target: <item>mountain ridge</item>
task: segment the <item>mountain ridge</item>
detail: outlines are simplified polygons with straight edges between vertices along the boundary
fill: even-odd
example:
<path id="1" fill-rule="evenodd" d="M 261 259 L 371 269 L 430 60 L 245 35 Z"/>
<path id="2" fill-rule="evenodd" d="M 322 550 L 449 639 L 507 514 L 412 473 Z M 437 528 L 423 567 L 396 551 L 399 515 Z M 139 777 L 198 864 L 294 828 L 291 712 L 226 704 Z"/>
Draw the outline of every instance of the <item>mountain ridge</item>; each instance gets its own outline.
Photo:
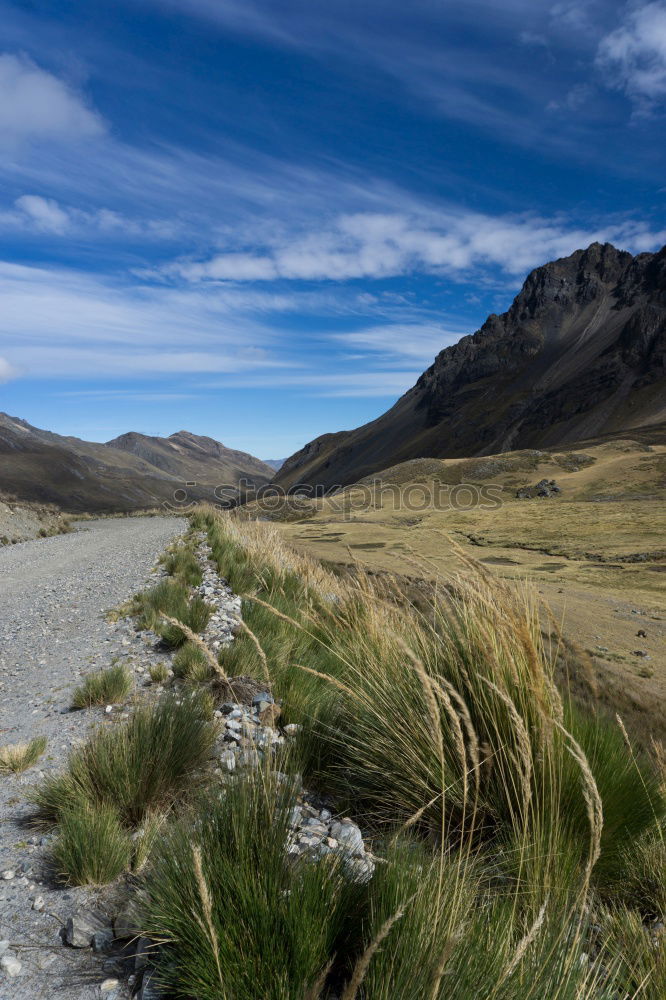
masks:
<path id="1" fill-rule="evenodd" d="M 172 473 L 176 470 L 186 478 L 195 478 L 200 465 L 204 464 L 205 482 L 209 482 L 212 469 L 217 469 L 216 485 L 223 485 L 223 480 L 219 477 L 224 475 L 235 481 L 244 478 L 257 478 L 265 483 L 274 475 L 271 467 L 248 453 L 229 448 L 213 438 L 182 430 L 165 437 L 145 435 L 138 432 L 128 432 L 105 443 L 105 447 L 123 451 L 144 459 L 156 467 Z"/>
<path id="2" fill-rule="evenodd" d="M 413 458 L 451 458 L 493 454 L 521 448 L 559 446 L 571 442 L 666 422 L 666 247 L 656 253 L 629 254 L 608 244 L 594 244 L 532 270 L 506 313 L 489 315 L 480 329 L 441 351 L 413 386 L 387 412 L 360 428 L 319 436 L 285 461 L 275 480 L 285 488 L 298 484 L 346 485 L 389 466 Z"/>
<path id="3" fill-rule="evenodd" d="M 213 439 L 179 431 L 167 438 L 151 437 L 134 431 L 106 443 L 88 442 L 72 436 L 63 436 L 33 426 L 23 419 L 0 413 L 0 490 L 21 500 L 55 504 L 70 512 L 110 512 L 142 509 L 173 503 L 175 492 L 190 483 L 197 483 L 187 488 L 188 500 L 215 500 L 214 489 L 219 486 L 237 485 L 241 479 L 248 479 L 261 486 L 273 477 L 273 469 L 252 456 L 226 447 Z"/>

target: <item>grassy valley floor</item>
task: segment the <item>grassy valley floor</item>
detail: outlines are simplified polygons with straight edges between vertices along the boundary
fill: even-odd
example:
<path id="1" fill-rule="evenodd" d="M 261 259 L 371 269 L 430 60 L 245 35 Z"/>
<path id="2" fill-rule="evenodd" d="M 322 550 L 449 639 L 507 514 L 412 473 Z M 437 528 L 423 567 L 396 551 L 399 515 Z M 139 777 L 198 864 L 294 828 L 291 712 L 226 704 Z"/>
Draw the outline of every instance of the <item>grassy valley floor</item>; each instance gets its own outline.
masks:
<path id="1" fill-rule="evenodd" d="M 473 558 L 494 574 L 516 580 L 532 580 L 555 619 L 562 624 L 565 637 L 579 647 L 596 679 L 599 698 L 622 712 L 643 735 L 666 736 L 666 508 L 666 447 L 626 440 L 594 445 L 566 453 L 522 452 L 470 460 L 415 460 L 382 472 L 382 490 L 368 481 L 324 501 L 290 501 L 290 510 L 261 510 L 251 504 L 248 514 L 274 520 L 290 543 L 329 563 L 348 566 L 357 563 L 375 572 L 401 575 L 434 583 L 445 580 L 461 570 L 460 555 Z M 543 479 L 555 479 L 562 492 L 554 496 L 517 500 L 516 489 Z M 447 504 L 447 491 L 460 508 L 477 498 L 480 503 L 466 510 Z M 439 497 L 441 509 L 425 506 L 425 499 Z M 470 484 L 473 491 L 462 489 L 459 484 Z"/>

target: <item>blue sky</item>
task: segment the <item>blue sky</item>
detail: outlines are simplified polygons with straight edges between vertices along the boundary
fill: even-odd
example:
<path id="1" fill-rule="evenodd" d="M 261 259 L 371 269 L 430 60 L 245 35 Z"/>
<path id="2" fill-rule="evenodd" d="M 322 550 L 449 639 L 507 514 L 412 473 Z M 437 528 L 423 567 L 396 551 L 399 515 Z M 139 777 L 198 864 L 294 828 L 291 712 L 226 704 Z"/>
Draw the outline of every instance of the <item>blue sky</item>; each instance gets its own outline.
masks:
<path id="1" fill-rule="evenodd" d="M 353 427 L 383 412 L 413 382 L 441 348 L 477 328 L 489 312 L 505 310 L 530 268 L 599 239 L 639 252 L 666 244 L 664 117 L 666 98 L 666 3 L 516 0 L 355 0 L 37 0 L 15 4 L 0 2 L 0 408 L 58 432 L 104 441 L 129 429 L 166 434 L 185 427 L 264 457 L 283 457 L 319 433 Z"/>

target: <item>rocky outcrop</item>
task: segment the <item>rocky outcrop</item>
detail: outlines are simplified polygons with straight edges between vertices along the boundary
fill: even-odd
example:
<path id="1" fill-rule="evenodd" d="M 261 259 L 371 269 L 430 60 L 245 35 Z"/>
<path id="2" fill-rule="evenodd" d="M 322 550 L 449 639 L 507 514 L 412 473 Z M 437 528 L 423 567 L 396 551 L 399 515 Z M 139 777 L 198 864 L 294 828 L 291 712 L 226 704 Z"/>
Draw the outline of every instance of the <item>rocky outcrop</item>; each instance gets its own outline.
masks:
<path id="1" fill-rule="evenodd" d="M 542 497 L 547 498 L 555 496 L 561 493 L 561 489 L 555 480 L 542 479 L 533 486 L 524 486 L 519 488 L 516 492 L 517 499 L 530 499 L 538 497 Z"/>
<path id="2" fill-rule="evenodd" d="M 476 333 L 443 350 L 417 382 L 385 415 L 358 429 L 317 438 L 285 462 L 276 479 L 284 487 L 300 482 L 344 485 L 408 459 L 466 457 L 527 448 L 554 447 L 594 437 L 618 434 L 666 421 L 666 248 L 655 254 L 632 255 L 607 244 L 596 244 L 531 271 L 507 313 L 490 316 Z"/>

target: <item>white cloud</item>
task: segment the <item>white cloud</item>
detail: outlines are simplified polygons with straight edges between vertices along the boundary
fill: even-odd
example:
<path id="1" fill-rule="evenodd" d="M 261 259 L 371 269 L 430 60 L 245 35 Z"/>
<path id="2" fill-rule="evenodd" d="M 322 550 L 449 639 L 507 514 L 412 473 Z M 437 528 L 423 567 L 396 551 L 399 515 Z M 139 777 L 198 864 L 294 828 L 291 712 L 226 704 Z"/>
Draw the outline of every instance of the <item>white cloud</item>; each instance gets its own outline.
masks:
<path id="1" fill-rule="evenodd" d="M 136 220 L 106 208 L 100 208 L 90 211 L 63 204 L 54 199 L 35 194 L 24 194 L 16 199 L 12 210 L 0 212 L 0 230 L 37 231 L 60 236 L 89 235 L 97 239 L 101 237 L 112 239 L 138 238 L 147 241 L 174 241 L 180 229 L 173 220 Z"/>
<path id="2" fill-rule="evenodd" d="M 0 306 L 6 357 L 0 360 L 0 381 L 18 374 L 54 379 L 89 378 L 169 380 L 168 394 L 182 395 L 222 386 L 233 388 L 299 389 L 319 396 L 358 397 L 395 397 L 407 389 L 440 349 L 468 330 L 451 331 L 430 322 L 374 323 L 366 329 L 336 333 L 318 331 L 315 324 L 307 337 L 319 345 L 328 342 L 330 354 L 325 370 L 311 370 L 303 353 L 294 359 L 290 329 L 273 329 L 251 317 L 264 300 L 256 293 L 216 286 L 176 288 L 144 285 L 118 287 L 102 277 L 62 268 L 41 268 L 0 261 Z M 109 394 L 136 393 L 155 398 L 155 391 L 142 386 L 134 391 L 124 383 L 122 390 L 110 389 Z M 352 368 L 344 349 L 363 351 L 363 360 L 355 359 Z M 224 379 L 212 386 L 201 381 L 206 375 Z M 369 318 L 365 316 L 357 320 L 360 328 Z"/>
<path id="3" fill-rule="evenodd" d="M 206 272 L 202 274 L 202 264 L 185 264 L 179 269 L 182 276 L 188 279 L 197 280 L 202 277 L 218 280 L 270 280 L 279 277 L 275 264 L 267 258 L 254 257 L 250 254 L 235 253 L 216 256 L 204 266 Z"/>
<path id="4" fill-rule="evenodd" d="M 627 95 L 645 108 L 652 106 L 666 95 L 666 2 L 657 1 L 630 9 L 621 25 L 615 30 L 602 39 L 598 48 L 597 63 L 605 73 L 610 84 L 625 91 Z"/>
<path id="5" fill-rule="evenodd" d="M 36 195 L 23 195 L 16 200 L 15 205 L 40 231 L 62 234 L 70 227 L 70 217 L 67 212 L 63 211 L 54 199 L 49 199 Z"/>
<path id="6" fill-rule="evenodd" d="M 81 96 L 60 79 L 39 67 L 27 57 L 6 53 L 0 56 L 0 145 L 11 147 L 20 142 L 31 139 L 72 140 L 97 136 L 105 130 L 100 115 L 86 105 Z"/>
<path id="7" fill-rule="evenodd" d="M 515 277 L 551 259 L 564 256 L 597 240 L 615 242 L 624 247 L 638 249 L 657 248 L 666 238 L 666 231 L 652 233 L 647 224 L 630 222 L 611 223 L 585 229 L 574 226 L 563 219 L 550 220 L 532 216 L 490 216 L 477 213 L 432 211 L 410 214 L 364 212 L 339 216 L 328 230 L 285 236 L 271 245 L 239 253 L 227 252 L 198 263 L 190 261 L 169 265 L 166 273 L 179 275 L 189 281 L 246 280 L 345 280 L 363 278 L 379 279 L 410 273 L 444 274 L 455 277 L 489 265 Z"/>
<path id="8" fill-rule="evenodd" d="M 17 372 L 4 357 L 0 357 L 0 383 L 6 382 L 17 376 Z"/>

